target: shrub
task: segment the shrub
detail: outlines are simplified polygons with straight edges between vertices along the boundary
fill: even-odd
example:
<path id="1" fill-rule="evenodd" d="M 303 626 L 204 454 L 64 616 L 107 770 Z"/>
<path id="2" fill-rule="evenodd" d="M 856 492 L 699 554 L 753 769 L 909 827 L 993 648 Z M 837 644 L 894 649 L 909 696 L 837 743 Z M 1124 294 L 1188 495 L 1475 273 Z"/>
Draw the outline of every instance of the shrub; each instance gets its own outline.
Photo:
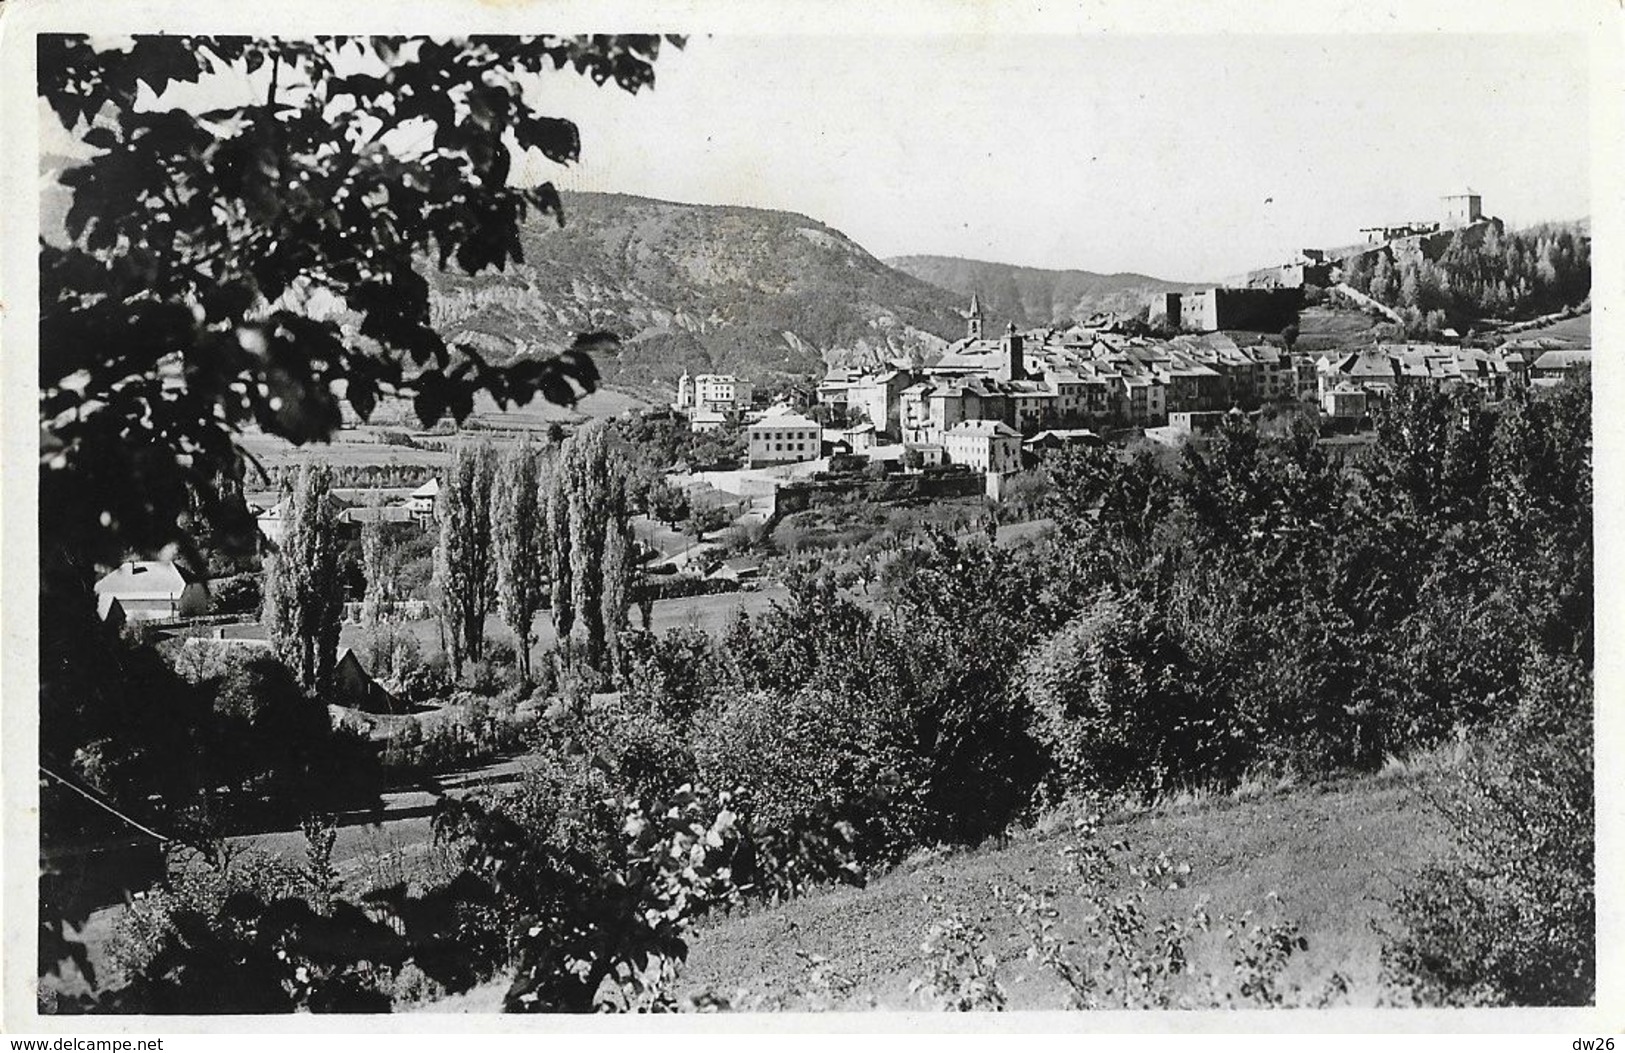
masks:
<path id="1" fill-rule="evenodd" d="M 130 903 L 118 919 L 106 953 L 116 972 L 128 982 L 147 970 L 176 934 L 175 917 L 188 912 L 215 915 L 232 895 L 244 893 L 267 899 L 304 895 L 312 891 L 300 869 L 276 856 L 255 849 L 212 863 L 190 848 L 179 848 L 170 852 L 168 880 Z"/>
<path id="2" fill-rule="evenodd" d="M 915 846 L 928 826 L 922 764 L 907 748 L 908 729 L 902 715 L 868 698 L 810 687 L 801 690 L 750 690 L 733 698 L 696 728 L 695 752 L 701 781 L 709 785 L 737 788 L 739 803 L 766 827 L 792 831 L 829 816 L 853 825 L 859 854 L 867 858 L 895 857 Z"/>
<path id="3" fill-rule="evenodd" d="M 595 707 L 582 720 L 581 737 L 585 748 L 611 765 L 616 785 L 628 795 L 640 801 L 669 797 L 682 784 L 694 782 L 697 776 L 693 754 L 685 745 L 686 738 L 656 712 L 642 708 L 622 696 L 607 704 Z"/>
<path id="4" fill-rule="evenodd" d="M 1155 618 L 1135 600 L 1104 596 L 1027 654 L 1020 687 L 1034 710 L 1034 734 L 1050 759 L 1049 787 L 1057 797 L 1085 790 L 1154 789 L 1197 772 L 1209 733 L 1185 690 L 1182 658 Z"/>
<path id="5" fill-rule="evenodd" d="M 415 667 L 411 668 L 400 677 L 400 696 L 410 703 L 420 705 L 438 702 L 449 694 L 453 686 L 450 672 L 443 655 L 437 653 Z"/>
<path id="6" fill-rule="evenodd" d="M 928 975 L 911 981 L 910 989 L 928 1009 L 964 1012 L 973 1011 L 1003 1011 L 1006 1006 L 1006 994 L 997 977 L 998 957 L 983 949 L 988 937 L 984 929 L 956 913 L 934 924 L 921 948 L 921 955 L 929 970 Z"/>
<path id="7" fill-rule="evenodd" d="M 750 821 L 736 812 L 728 794 L 714 794 L 685 785 L 664 797 L 638 803 L 616 796 L 603 771 L 584 756 L 555 748 L 543 751 L 544 762 L 527 774 L 523 787 L 496 800 L 449 803 L 436 818 L 436 836 L 462 847 L 469 880 L 489 886 L 516 924 L 516 976 L 505 1003 L 511 1011 L 573 1011 L 675 1008 L 668 988 L 677 964 L 687 955 L 687 937 L 693 922 L 707 911 L 736 901 L 747 886 L 762 884 L 764 850 L 752 839 Z M 840 869 L 844 837 L 818 831 L 795 847 L 808 864 L 779 855 L 779 867 Z"/>
<path id="8" fill-rule="evenodd" d="M 262 603 L 261 588 L 262 576 L 257 574 L 239 574 L 210 581 L 211 605 L 215 613 L 251 614 L 259 612 Z"/>
<path id="9" fill-rule="evenodd" d="M 1067 990 L 1067 1009 L 1143 1009 L 1328 1007 L 1347 994 L 1347 979 L 1333 971 L 1309 989 L 1285 978 L 1295 954 L 1309 949 L 1295 921 L 1281 915 L 1278 895 L 1268 892 L 1262 909 L 1211 918 L 1200 900 L 1181 916 L 1158 909 L 1162 894 L 1186 887 L 1191 866 L 1175 863 L 1165 854 L 1146 859 L 1121 841 L 1107 844 L 1102 840 L 1097 802 L 1091 798 L 1074 824 L 1076 840 L 1061 852 L 1080 907 L 1063 913 L 1059 905 L 1062 889 L 1021 887 L 1011 894 L 995 888 L 994 897 L 1010 905 L 1027 930 L 1026 957 L 1059 979 Z M 1222 940 L 1232 964 L 1229 974 L 1191 971 L 1198 944 Z M 1063 937 L 1059 922 L 1067 914 L 1080 920 L 1081 933 Z M 1110 887 L 1127 883 L 1127 891 L 1111 892 Z"/>
<path id="10" fill-rule="evenodd" d="M 1445 861 L 1422 870 L 1395 901 L 1396 929 L 1385 934 L 1383 961 L 1386 978 L 1416 1002 L 1431 1005 L 1580 1005 L 1594 1002 L 1596 981 L 1595 838 L 1592 725 L 1594 696 L 1588 667 L 1571 660 L 1543 659 L 1528 665 L 1517 710 L 1492 732 L 1478 764 L 1460 766 L 1431 797 L 1453 828 L 1453 850 Z"/>
<path id="11" fill-rule="evenodd" d="M 700 629 L 678 627 L 661 634 L 630 632 L 624 634 L 623 689 L 639 708 L 655 713 L 677 731 L 686 735 L 695 712 L 704 706 L 722 682 L 721 659 L 714 641 L 709 634 Z"/>

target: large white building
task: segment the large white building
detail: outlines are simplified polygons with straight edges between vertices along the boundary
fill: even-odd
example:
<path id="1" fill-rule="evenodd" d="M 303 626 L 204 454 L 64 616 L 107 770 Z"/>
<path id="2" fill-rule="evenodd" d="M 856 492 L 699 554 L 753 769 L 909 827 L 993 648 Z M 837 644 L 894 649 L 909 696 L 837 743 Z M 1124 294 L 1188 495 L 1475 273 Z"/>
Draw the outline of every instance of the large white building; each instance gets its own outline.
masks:
<path id="1" fill-rule="evenodd" d="M 676 408 L 686 413 L 702 410 L 724 413 L 747 410 L 750 406 L 754 395 L 751 382 L 729 374 L 703 374 L 691 377 L 685 372 L 678 380 Z"/>
<path id="2" fill-rule="evenodd" d="M 821 452 L 822 425 L 813 420 L 792 411 L 768 415 L 746 427 L 748 467 L 753 468 L 776 465 L 798 463 L 817 459 Z"/>
<path id="3" fill-rule="evenodd" d="M 1021 434 L 1003 421 L 982 419 L 959 422 L 945 432 L 943 439 L 947 462 L 968 465 L 972 470 L 987 473 L 1002 473 L 1018 471 L 1021 467 Z"/>

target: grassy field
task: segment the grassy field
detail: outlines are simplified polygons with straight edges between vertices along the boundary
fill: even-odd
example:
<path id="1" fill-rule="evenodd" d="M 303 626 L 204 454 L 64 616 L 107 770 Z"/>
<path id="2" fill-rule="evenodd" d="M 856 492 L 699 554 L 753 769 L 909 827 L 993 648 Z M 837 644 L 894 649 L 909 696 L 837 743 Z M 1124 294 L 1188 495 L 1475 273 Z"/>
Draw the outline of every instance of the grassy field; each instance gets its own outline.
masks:
<path id="1" fill-rule="evenodd" d="M 1198 797 L 1110 818 L 1100 831 L 1106 841 L 1122 839 L 1142 858 L 1164 854 L 1191 867 L 1184 889 L 1149 892 L 1148 916 L 1184 916 L 1200 901 L 1214 917 L 1250 911 L 1269 919 L 1275 892 L 1279 918 L 1295 919 L 1309 945 L 1285 974 L 1288 981 L 1316 991 L 1334 969 L 1349 980 L 1349 1004 L 1376 1005 L 1383 993 L 1379 980 L 1379 937 L 1372 925 L 1383 921 L 1396 881 L 1438 854 L 1444 843 L 1441 821 L 1413 791 L 1426 774 L 1397 767 L 1387 772 L 1314 786 L 1254 789 L 1249 795 Z M 1069 886 L 1061 851 L 1074 841 L 1071 824 L 1058 817 L 1001 845 L 918 856 L 861 888 L 832 889 L 779 907 L 754 909 L 709 923 L 696 935 L 678 984 L 683 994 L 715 993 L 742 1009 L 807 1008 L 807 992 L 819 989 L 799 952 L 823 957 L 845 993 L 834 1008 L 923 1008 L 908 984 L 927 972 L 920 950 L 935 923 L 956 913 L 988 936 L 980 951 L 998 956 L 997 976 L 1014 1009 L 1064 1009 L 1064 987 L 1025 960 L 1025 924 L 998 900 L 996 890 Z M 505 986 L 501 981 L 425 1007 L 432 1012 L 496 1012 Z M 1193 949 L 1194 970 L 1230 971 L 1230 953 L 1216 934 Z M 1062 897 L 1059 935 L 1068 939 L 1079 933 L 1079 901 Z M 1123 873 L 1121 888 L 1135 881 Z"/>
<path id="2" fill-rule="evenodd" d="M 1589 346 L 1591 342 L 1591 316 L 1589 312 L 1570 318 L 1557 320 L 1541 326 L 1524 329 L 1509 334 L 1510 339 L 1555 338 L 1573 341 L 1579 346 Z"/>
<path id="3" fill-rule="evenodd" d="M 739 611 L 755 614 L 767 609 L 774 601 L 784 599 L 788 593 L 780 586 L 769 585 L 755 590 L 656 601 L 652 609 L 651 629 L 659 633 L 682 627 L 698 628 L 715 635 L 723 631 Z M 441 650 L 437 622 L 430 620 L 402 622 L 403 629 L 415 637 L 428 654 Z M 537 654 L 544 654 L 555 646 L 557 641 L 550 615 L 545 611 L 535 622 Z M 368 631 L 356 624 L 344 624 L 340 632 L 340 645 L 354 648 L 364 654 Z M 265 628 L 256 624 L 224 626 L 225 635 L 234 638 L 265 638 Z M 512 635 L 500 618 L 494 615 L 487 619 L 487 639 L 493 641 L 512 642 Z M 641 619 L 634 610 L 631 618 L 635 627 L 642 628 Z"/>

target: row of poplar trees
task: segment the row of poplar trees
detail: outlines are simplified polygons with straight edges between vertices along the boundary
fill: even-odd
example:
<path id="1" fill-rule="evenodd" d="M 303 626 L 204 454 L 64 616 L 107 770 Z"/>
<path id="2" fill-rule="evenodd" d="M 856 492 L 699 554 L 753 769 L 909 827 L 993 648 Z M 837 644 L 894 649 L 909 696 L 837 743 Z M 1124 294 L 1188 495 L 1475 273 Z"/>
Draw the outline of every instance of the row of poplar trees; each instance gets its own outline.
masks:
<path id="1" fill-rule="evenodd" d="M 551 608 L 556 637 L 573 657 L 595 671 L 607 671 L 620 661 L 621 635 L 626 626 L 635 563 L 623 463 L 611 443 L 608 421 L 592 421 L 556 446 L 542 447 L 526 442 L 509 448 L 500 458 L 489 441 L 462 446 L 456 452 L 438 497 L 439 542 L 436 550 L 435 573 L 453 673 L 460 677 L 464 664 L 484 658 L 486 617 L 495 610 L 515 637 L 519 675 L 528 684 L 532 679 L 531 648 L 535 641 L 534 621 L 545 605 Z"/>
<path id="2" fill-rule="evenodd" d="M 595 420 L 559 444 L 542 447 L 525 441 L 500 456 L 488 441 L 458 448 L 439 494 L 435 578 L 454 676 L 460 677 L 465 664 L 485 657 L 485 619 L 496 610 L 515 637 L 519 675 L 531 683 L 535 618 L 550 606 L 557 639 L 592 670 L 605 672 L 618 663 L 635 568 L 624 466 L 609 439 L 609 423 Z M 265 564 L 265 617 L 274 650 L 307 691 L 326 688 L 334 666 L 343 607 L 341 553 L 331 467 L 312 462 L 283 484 L 284 534 Z M 369 600 L 388 583 L 369 581 Z"/>

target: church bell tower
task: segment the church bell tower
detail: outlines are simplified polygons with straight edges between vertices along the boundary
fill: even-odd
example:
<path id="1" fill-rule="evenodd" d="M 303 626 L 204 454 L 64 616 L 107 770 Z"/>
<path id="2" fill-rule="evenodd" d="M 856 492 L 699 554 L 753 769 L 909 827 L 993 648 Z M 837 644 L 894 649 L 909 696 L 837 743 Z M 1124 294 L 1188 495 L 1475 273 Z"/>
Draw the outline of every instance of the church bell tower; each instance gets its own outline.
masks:
<path id="1" fill-rule="evenodd" d="M 981 339 L 983 335 L 983 316 L 978 297 L 973 291 L 968 311 L 965 316 L 967 320 L 967 337 L 972 340 Z"/>

